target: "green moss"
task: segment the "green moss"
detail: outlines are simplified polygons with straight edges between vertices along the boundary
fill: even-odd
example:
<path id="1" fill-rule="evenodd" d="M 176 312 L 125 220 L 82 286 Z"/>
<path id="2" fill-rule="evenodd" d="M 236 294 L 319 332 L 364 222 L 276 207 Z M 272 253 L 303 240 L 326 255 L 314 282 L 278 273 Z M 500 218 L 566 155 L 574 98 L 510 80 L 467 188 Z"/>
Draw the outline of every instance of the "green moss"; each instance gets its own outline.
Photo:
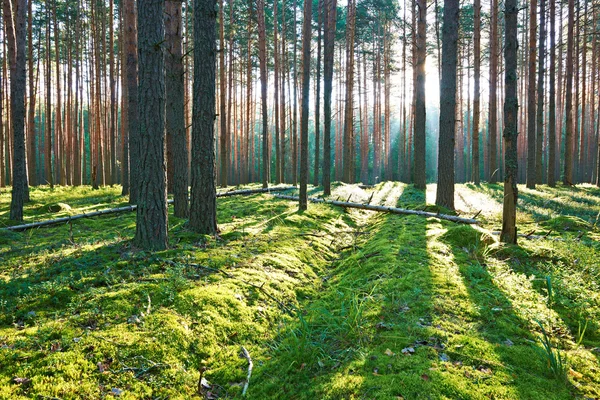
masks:
<path id="1" fill-rule="evenodd" d="M 135 212 L 75 221 L 71 224 L 16 233 L 0 232 L 0 398 L 110 398 L 112 389 L 122 390 L 121 398 L 192 398 L 196 391 L 200 367 L 207 367 L 205 376 L 213 385 L 212 391 L 224 398 L 239 397 L 248 362 L 239 356 L 241 345 L 250 350 L 255 366 L 248 397 L 258 399 L 423 398 L 561 399 L 600 396 L 598 361 L 600 306 L 600 258 L 593 218 L 600 210 L 593 188 L 541 188 L 535 192 L 525 192 L 519 204 L 520 231 L 561 228 L 542 241 L 521 239 L 519 247 L 498 244 L 491 232 L 497 229 L 499 209 L 484 210 L 481 227 L 462 226 L 432 218 L 391 215 L 310 204 L 308 212 L 298 214 L 297 204 L 265 195 L 218 199 L 219 237 L 196 235 L 186 229 L 184 220 L 170 216 L 170 249 L 158 253 L 143 252 L 131 247 L 135 226 Z M 26 221 L 57 217 L 46 209 L 48 204 L 67 203 L 73 213 L 125 204 L 118 187 L 93 191 L 88 188 L 32 188 L 32 203 L 25 208 Z M 400 183 L 384 182 L 365 192 L 354 185 L 334 184 L 332 197 L 412 208 L 428 209 L 429 193 Z M 536 319 L 551 328 L 552 343 L 569 357 L 569 383 L 554 379 L 535 350 L 540 332 Z M 502 185 L 457 186 L 458 197 L 474 192 L 500 207 Z M 0 217 L 5 224 L 11 195 L 0 191 Z M 579 239 L 568 232 L 581 230 L 586 234 Z M 29 378 L 29 383 L 15 383 L 14 377 Z M 546 279 L 551 278 L 553 293 L 549 296 Z M 311 188 L 311 195 L 321 196 L 321 188 Z M 580 341 L 578 335 L 584 323 L 588 326 Z"/>

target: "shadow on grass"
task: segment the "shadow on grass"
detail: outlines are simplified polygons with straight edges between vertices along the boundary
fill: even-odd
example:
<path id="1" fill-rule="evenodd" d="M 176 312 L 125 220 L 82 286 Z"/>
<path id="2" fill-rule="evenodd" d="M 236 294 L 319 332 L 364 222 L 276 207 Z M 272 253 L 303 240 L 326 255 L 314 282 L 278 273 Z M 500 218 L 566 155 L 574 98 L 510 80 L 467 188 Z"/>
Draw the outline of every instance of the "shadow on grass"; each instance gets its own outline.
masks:
<path id="1" fill-rule="evenodd" d="M 370 232 L 341 255 L 324 274 L 318 298 L 302 304 L 296 320 L 285 325 L 272 345 L 272 358 L 257 370 L 262 386 L 250 389 L 252 398 L 331 399 L 360 397 L 386 399 L 401 396 L 412 398 L 421 392 L 435 392 L 433 383 L 423 376 L 429 373 L 433 348 L 422 346 L 414 356 L 404 356 L 402 349 L 410 346 L 417 340 L 430 338 L 432 288 L 429 270 L 426 232 L 427 220 L 413 216 L 402 217 L 386 214 L 373 214 L 368 223 Z M 397 203 L 402 203 L 407 200 L 424 203 L 424 192 L 410 188 L 404 191 Z M 355 229 L 361 230 L 366 227 L 358 225 Z"/>
<path id="2" fill-rule="evenodd" d="M 468 322 L 469 330 L 476 330 L 475 338 L 463 343 L 457 355 L 465 365 L 469 364 L 473 366 L 472 377 L 484 380 L 494 380 L 511 389 L 500 397 L 530 398 L 571 398 L 570 389 L 563 381 L 553 379 L 545 368 L 539 354 L 534 350 L 532 342 L 536 339 L 531 330 L 531 324 L 515 313 L 513 302 L 498 286 L 486 265 L 482 265 L 479 260 L 486 247 L 486 240 L 482 233 L 470 226 L 456 226 L 449 229 L 441 238 L 443 242 L 449 245 L 470 301 L 473 305 L 472 320 Z M 477 357 L 487 352 L 495 355 L 495 360 L 482 360 Z"/>

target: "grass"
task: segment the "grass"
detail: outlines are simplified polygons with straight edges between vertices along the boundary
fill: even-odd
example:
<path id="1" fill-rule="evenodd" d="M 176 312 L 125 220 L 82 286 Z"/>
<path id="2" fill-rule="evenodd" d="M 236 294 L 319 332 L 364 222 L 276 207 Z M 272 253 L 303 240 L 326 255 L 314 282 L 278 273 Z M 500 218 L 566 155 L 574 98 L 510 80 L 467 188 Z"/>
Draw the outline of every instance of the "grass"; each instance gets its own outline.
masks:
<path id="1" fill-rule="evenodd" d="M 135 212 L 77 221 L 72 224 L 18 233 L 0 233 L 0 398 L 192 398 L 195 394 L 201 367 L 211 386 L 205 397 L 238 398 L 246 375 L 247 360 L 240 357 L 240 346 L 248 348 L 255 366 L 247 397 L 255 399 L 398 399 L 433 398 L 560 399 L 600 397 L 600 289 L 600 259 L 595 218 L 600 212 L 597 190 L 587 186 L 526 191 L 518 209 L 521 231 L 554 231 L 543 240 L 520 240 L 520 247 L 501 245 L 491 232 L 498 229 L 501 192 L 500 185 L 457 186 L 460 212 L 467 214 L 482 206 L 482 227 L 463 226 L 432 218 L 391 215 L 312 204 L 307 212 L 298 215 L 296 204 L 264 195 L 218 199 L 220 238 L 198 236 L 185 229 L 185 221 L 169 215 L 170 249 L 150 254 L 130 246 L 135 226 Z M 60 213 L 76 213 L 90 209 L 116 207 L 125 202 L 117 189 L 56 188 L 35 188 L 25 213 L 29 221 L 57 217 L 47 205 L 65 203 Z M 397 183 L 385 182 L 368 191 L 344 184 L 335 184 L 333 196 L 380 204 L 422 209 L 427 206 L 425 192 Z M 560 355 L 564 373 L 561 379 L 540 354 Z M 9 193 L 0 191 L 0 224 L 8 224 Z M 311 195 L 321 196 L 320 188 L 311 188 Z"/>

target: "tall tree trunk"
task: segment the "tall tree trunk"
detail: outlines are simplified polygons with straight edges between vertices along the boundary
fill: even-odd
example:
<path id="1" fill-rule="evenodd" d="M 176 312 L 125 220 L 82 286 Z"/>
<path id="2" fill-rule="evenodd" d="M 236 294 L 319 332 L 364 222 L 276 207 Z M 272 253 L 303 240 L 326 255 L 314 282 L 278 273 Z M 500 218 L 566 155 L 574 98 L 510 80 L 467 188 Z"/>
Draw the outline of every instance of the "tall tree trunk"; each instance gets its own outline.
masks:
<path id="1" fill-rule="evenodd" d="M 353 98 L 354 74 L 354 35 L 356 8 L 354 0 L 348 2 L 348 8 L 346 22 L 346 79 L 344 125 L 343 160 L 343 178 L 346 183 L 354 183 L 354 159 L 353 155 L 355 146 L 354 141 L 354 136 L 353 111 L 354 107 Z"/>
<path id="2" fill-rule="evenodd" d="M 535 189 L 536 179 L 536 164 L 535 160 L 536 138 L 536 61 L 537 17 L 537 0 L 530 0 L 529 5 L 529 53 L 528 64 L 529 68 L 528 81 L 527 131 L 527 168 L 526 172 L 527 182 L 527 188 L 531 189 Z"/>
<path id="3" fill-rule="evenodd" d="M 214 131 L 216 87 L 215 83 L 216 65 L 215 43 L 216 39 L 216 17 L 215 12 L 216 0 L 195 0 L 194 5 L 194 79 L 192 145 L 192 175 L 190 217 L 190 228 L 196 232 L 204 234 L 217 234 L 216 210 L 215 140 Z M 264 10 L 264 4 L 259 0 L 258 8 Z M 262 27 L 264 28 L 264 14 Z"/>
<path id="4" fill-rule="evenodd" d="M 27 128 L 27 145 L 28 153 L 27 157 L 28 165 L 28 181 L 31 186 L 37 185 L 36 173 L 37 167 L 36 140 L 35 117 L 36 93 L 36 87 L 34 79 L 34 68 L 33 45 L 33 1 L 30 0 L 28 4 L 28 23 L 27 27 L 28 49 L 28 57 L 29 89 L 28 130 Z"/>
<path id="5" fill-rule="evenodd" d="M 62 150 L 64 146 L 64 138 L 62 118 L 62 93 L 61 86 L 60 63 L 60 53 L 59 40 L 60 32 L 58 28 L 56 2 L 56 0 L 54 0 L 52 5 L 53 7 L 52 11 L 54 28 L 55 59 L 56 75 L 56 100 L 55 123 L 55 177 L 59 184 L 63 185 L 65 184 L 64 173 L 64 160 L 65 156 Z"/>
<path id="6" fill-rule="evenodd" d="M 226 76 L 225 53 L 224 24 L 224 1 L 220 0 L 219 5 L 219 41 L 220 45 L 219 58 L 219 76 L 220 90 L 219 94 L 220 106 L 219 116 L 220 126 L 220 169 L 219 174 L 221 187 L 226 187 L 228 178 L 228 168 L 229 162 L 227 150 L 229 146 L 228 139 L 228 133 L 227 124 L 228 116 L 226 113 Z"/>
<path id="7" fill-rule="evenodd" d="M 318 0 L 318 11 L 317 44 L 316 78 L 315 116 L 315 148 L 314 171 L 314 186 L 318 186 L 320 181 L 319 177 L 320 163 L 320 145 L 321 141 L 320 134 L 320 119 L 321 81 L 321 63 L 322 41 L 323 11 L 323 6 L 324 0 Z"/>
<path id="8" fill-rule="evenodd" d="M 543 184 L 543 169 L 542 160 L 544 129 L 544 106 L 545 94 L 544 89 L 545 65 L 546 19 L 546 0 L 540 0 L 540 16 L 539 39 L 538 73 L 537 92 L 537 108 L 536 123 L 537 127 L 536 138 L 535 167 L 536 175 L 535 179 L 538 184 Z"/>
<path id="9" fill-rule="evenodd" d="M 459 21 L 459 0 L 444 0 L 444 5 L 442 55 L 442 77 L 440 89 L 439 149 L 438 158 L 438 180 L 436 198 L 436 205 L 450 209 L 454 209 L 454 161 L 456 118 L 457 68 L 457 56 Z"/>
<path id="10" fill-rule="evenodd" d="M 426 116 L 425 93 L 425 73 L 426 51 L 426 22 L 427 0 L 417 0 L 418 16 L 416 42 L 416 79 L 414 89 L 416 93 L 415 112 L 414 147 L 415 157 L 414 166 L 414 183 L 416 188 L 425 189 L 426 185 Z M 454 109 L 450 112 L 454 117 Z"/>
<path id="11" fill-rule="evenodd" d="M 46 85 L 46 99 L 45 120 L 46 124 L 45 127 L 45 172 L 47 181 L 52 189 L 54 185 L 52 155 L 53 150 L 52 141 L 52 123 L 51 100 L 51 60 L 50 37 L 50 25 L 49 21 L 50 15 L 50 7 L 46 6 L 46 16 L 48 20 L 46 24 L 46 75 L 45 79 Z"/>
<path id="12" fill-rule="evenodd" d="M 517 33 L 517 19 L 518 15 L 517 0 L 505 0 L 505 16 L 506 22 L 504 55 L 506 63 L 505 76 L 504 124 L 505 172 L 503 210 L 503 221 L 501 235 L 501 242 L 516 244 L 517 240 L 516 217 L 516 208 L 518 196 L 517 181 L 518 164 L 516 147 L 518 134 L 517 122 L 518 108 L 517 85 L 517 50 L 518 46 Z"/>
<path id="13" fill-rule="evenodd" d="M 182 2 L 170 0 L 165 3 L 165 39 L 167 50 L 165 63 L 166 93 L 166 128 L 167 140 L 171 139 L 171 154 L 167 154 L 167 158 L 172 157 L 171 163 L 173 180 L 174 206 L 174 212 L 177 217 L 184 218 L 188 216 L 188 155 L 184 111 L 184 74 L 182 40 Z"/>
<path id="14" fill-rule="evenodd" d="M 302 39 L 302 93 L 301 138 L 300 161 L 300 185 L 299 208 L 300 212 L 306 210 L 308 201 L 307 195 L 308 173 L 308 128 L 310 85 L 311 44 L 312 1 L 304 1 L 304 15 Z M 355 0 L 350 0 L 351 3 Z M 350 20 L 353 17 L 349 16 Z"/>
<path id="15" fill-rule="evenodd" d="M 488 145 L 488 179 L 490 183 L 496 183 L 498 178 L 497 153 L 497 93 L 498 61 L 498 0 L 491 0 L 491 6 L 490 61 L 490 74 L 489 97 L 489 122 Z"/>
<path id="16" fill-rule="evenodd" d="M 548 160 L 547 164 L 548 168 L 547 176 L 548 176 L 547 182 L 550 187 L 554 187 L 556 184 L 556 138 L 559 133 L 556 127 L 556 42 L 556 34 L 555 29 L 556 17 L 555 0 L 550 0 L 550 62 L 549 93 L 549 117 L 548 140 Z"/>
<path id="17" fill-rule="evenodd" d="M 565 112 L 566 118 L 565 122 L 566 126 L 565 143 L 565 155 L 563 183 L 566 185 L 573 185 L 573 165 L 574 137 L 573 132 L 574 128 L 573 115 L 573 60 L 575 56 L 573 49 L 574 47 L 574 21 L 575 15 L 574 4 L 574 0 L 568 0 L 568 24 L 567 43 L 566 66 Z"/>
<path id="18" fill-rule="evenodd" d="M 108 22 L 109 28 L 109 74 L 110 96 L 110 124 L 109 128 L 110 148 L 110 183 L 113 184 L 117 183 L 117 151 L 116 147 L 117 137 L 117 102 L 116 91 L 115 68 L 114 45 L 114 4 L 114 0 L 110 0 L 109 5 L 109 18 Z"/>
<path id="19" fill-rule="evenodd" d="M 279 74 L 280 64 L 279 58 L 278 27 L 278 0 L 274 0 L 274 8 L 273 13 L 274 19 L 273 23 L 274 31 L 273 37 L 274 51 L 273 55 L 274 61 L 274 101 L 273 105 L 274 119 L 275 152 L 276 154 L 275 183 L 278 184 L 282 182 L 282 170 L 281 155 L 279 113 L 280 111 L 278 101 L 279 103 L 279 92 L 280 78 Z"/>
<path id="20" fill-rule="evenodd" d="M 124 10 L 125 36 L 126 68 L 128 101 L 127 102 L 127 121 L 129 156 L 129 183 L 130 181 L 129 193 L 125 192 L 126 186 L 123 187 L 123 195 L 129 194 L 129 204 L 136 204 L 138 199 L 140 178 L 141 168 L 140 170 L 141 156 L 140 137 L 138 129 L 138 81 L 137 26 L 135 0 L 123 0 Z"/>
<path id="21" fill-rule="evenodd" d="M 164 56 L 163 49 L 156 44 L 164 42 L 164 0 L 138 0 L 137 6 L 138 20 L 138 56 L 139 102 L 138 106 L 139 122 L 139 134 L 141 153 L 139 196 L 137 212 L 135 243 L 142 248 L 157 250 L 165 249 L 168 244 L 168 235 L 165 144 L 165 93 Z"/>
<path id="22" fill-rule="evenodd" d="M 331 100 L 333 77 L 334 46 L 336 25 L 336 0 L 325 0 L 324 14 L 325 27 L 324 46 L 324 141 L 323 164 L 323 183 L 325 196 L 331 195 L 331 120 L 332 116 L 331 107 Z"/>
<path id="23" fill-rule="evenodd" d="M 26 81 L 26 22 L 27 0 L 8 0 L 4 0 L 4 19 L 9 51 L 9 62 L 11 71 L 10 78 L 10 110 L 13 136 L 12 137 L 13 156 L 12 161 L 12 191 L 9 218 L 15 221 L 23 221 L 23 203 L 28 200 L 28 188 L 26 166 L 25 133 L 25 103 Z"/>
<path id="24" fill-rule="evenodd" d="M 262 161 L 262 184 L 263 188 L 267 188 L 270 180 L 270 152 L 268 136 L 268 124 L 267 101 L 267 87 L 268 83 L 267 70 L 267 58 L 265 23 L 264 0 L 257 0 L 257 11 L 259 42 L 259 59 L 260 69 L 261 91 L 262 132 L 262 150 L 263 154 Z"/>
<path id="25" fill-rule="evenodd" d="M 474 88 L 473 111 L 473 127 L 472 150 L 472 177 L 474 184 L 479 186 L 481 177 L 480 170 L 480 154 L 479 156 L 480 140 L 479 136 L 480 128 L 480 100 L 481 92 L 480 88 L 481 68 L 481 0 L 475 0 L 474 3 Z"/>

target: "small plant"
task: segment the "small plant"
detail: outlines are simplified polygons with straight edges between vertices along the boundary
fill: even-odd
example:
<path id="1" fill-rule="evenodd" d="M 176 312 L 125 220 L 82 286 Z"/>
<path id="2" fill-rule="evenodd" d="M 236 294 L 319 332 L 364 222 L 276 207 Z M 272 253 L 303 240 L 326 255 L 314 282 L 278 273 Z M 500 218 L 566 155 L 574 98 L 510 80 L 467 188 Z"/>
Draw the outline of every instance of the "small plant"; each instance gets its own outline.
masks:
<path id="1" fill-rule="evenodd" d="M 589 320 L 586 317 L 583 322 L 582 322 L 581 318 L 578 322 L 578 328 L 576 344 L 579 346 L 583 340 L 587 329 Z"/>
<path id="2" fill-rule="evenodd" d="M 542 336 L 539 340 L 543 348 L 535 347 L 545 365 L 554 377 L 565 380 L 567 379 L 567 372 L 568 368 L 567 363 L 567 359 L 561 356 L 559 349 L 555 348 L 552 343 L 548 334 L 540 321 L 536 320 L 536 322 L 539 326 L 542 332 Z"/>

